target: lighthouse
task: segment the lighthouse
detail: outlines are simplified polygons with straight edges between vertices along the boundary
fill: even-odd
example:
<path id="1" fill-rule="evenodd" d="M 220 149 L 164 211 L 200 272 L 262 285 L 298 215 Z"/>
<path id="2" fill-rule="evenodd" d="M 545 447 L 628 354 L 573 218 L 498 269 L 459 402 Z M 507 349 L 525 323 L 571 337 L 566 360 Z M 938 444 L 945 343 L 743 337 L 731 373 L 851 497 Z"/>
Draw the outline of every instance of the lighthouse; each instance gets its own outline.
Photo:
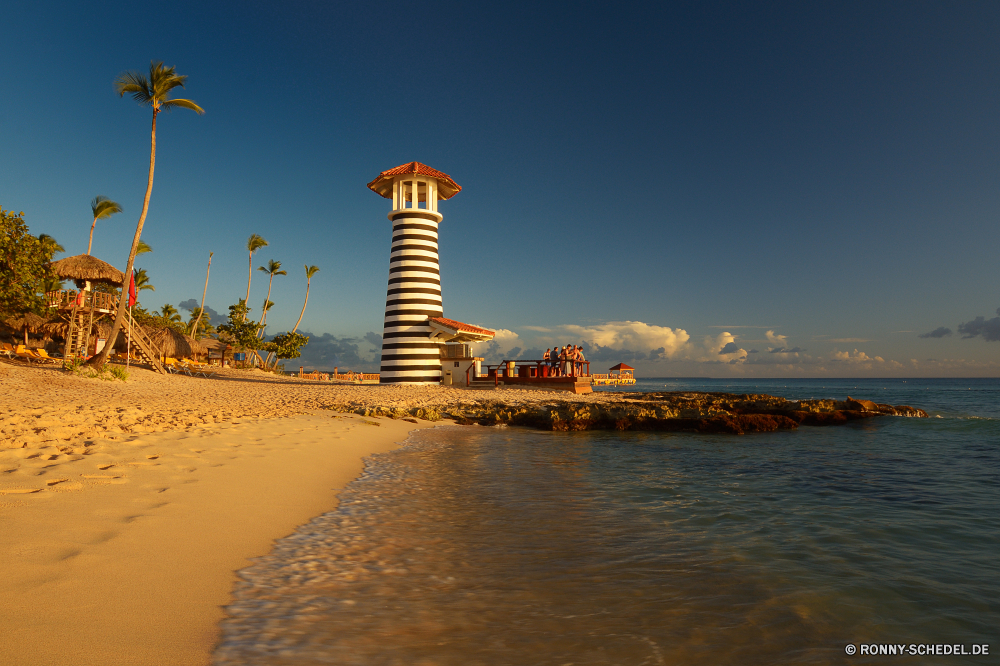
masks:
<path id="1" fill-rule="evenodd" d="M 438 211 L 438 202 L 452 197 L 462 189 L 449 175 L 418 162 L 411 162 L 383 172 L 367 187 L 393 203 L 388 218 L 392 224 L 392 234 L 380 373 L 380 383 L 439 384 L 442 376 L 441 344 L 446 341 L 436 334 L 430 320 L 443 317 L 443 309 L 438 252 L 438 227 L 443 217 Z"/>

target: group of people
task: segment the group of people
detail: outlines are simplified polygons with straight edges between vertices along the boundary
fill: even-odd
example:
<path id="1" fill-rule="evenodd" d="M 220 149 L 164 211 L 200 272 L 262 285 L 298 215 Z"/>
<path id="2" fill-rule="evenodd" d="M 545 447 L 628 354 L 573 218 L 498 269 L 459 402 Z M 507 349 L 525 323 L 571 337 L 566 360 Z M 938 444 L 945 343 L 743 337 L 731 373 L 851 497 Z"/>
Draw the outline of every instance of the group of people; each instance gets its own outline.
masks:
<path id="1" fill-rule="evenodd" d="M 578 376 L 583 374 L 584 362 L 586 361 L 582 348 L 578 345 L 569 345 L 562 347 L 555 347 L 547 349 L 543 354 L 542 361 L 549 363 L 551 376 L 570 375 Z"/>

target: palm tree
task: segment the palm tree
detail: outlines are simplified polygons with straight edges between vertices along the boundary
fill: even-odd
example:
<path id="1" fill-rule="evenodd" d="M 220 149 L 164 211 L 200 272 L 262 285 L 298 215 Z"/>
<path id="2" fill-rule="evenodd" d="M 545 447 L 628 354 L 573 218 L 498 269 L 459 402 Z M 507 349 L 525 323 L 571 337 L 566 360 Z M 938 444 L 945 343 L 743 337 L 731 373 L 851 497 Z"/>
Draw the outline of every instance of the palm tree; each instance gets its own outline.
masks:
<path id="1" fill-rule="evenodd" d="M 170 99 L 169 95 L 175 87 L 184 87 L 186 76 L 176 74 L 174 67 L 165 67 L 162 62 L 154 62 L 150 64 L 149 77 L 137 72 L 127 72 L 120 75 L 114 82 L 115 90 L 121 97 L 130 92 L 135 102 L 152 108 L 151 144 L 150 161 L 146 191 L 140 216 L 124 273 L 128 275 L 133 270 L 134 261 L 148 209 L 154 174 L 156 146 L 156 122 L 159 111 L 177 108 L 185 108 L 202 115 L 205 111 L 193 101 L 185 99 Z M 109 342 L 100 353 L 91 358 L 88 364 L 99 367 L 105 364 L 123 323 L 128 298 L 119 298 L 118 310 L 108 338 Z"/>
<path id="2" fill-rule="evenodd" d="M 263 310 L 261 319 L 259 323 L 262 324 L 266 323 L 267 312 L 273 304 L 269 299 L 274 276 L 279 275 L 287 275 L 287 271 L 281 270 L 281 261 L 269 260 L 267 267 L 262 266 L 258 267 L 258 270 L 269 274 L 270 278 L 268 291 Z M 263 333 L 263 329 L 261 329 L 261 336 Z"/>
<path id="3" fill-rule="evenodd" d="M 318 267 L 313 265 L 314 266 L 304 266 L 307 279 L 307 287 L 304 304 L 301 313 L 300 311 L 300 316 L 297 321 L 291 332 L 295 332 L 299 325 L 304 314 L 308 301 L 311 281 L 311 277 L 320 270 Z"/>
<path id="4" fill-rule="evenodd" d="M 245 302 L 249 302 L 249 297 L 252 272 L 252 257 L 255 252 L 263 247 L 268 246 L 268 242 L 262 237 L 257 234 L 252 234 L 247 241 L 247 249 L 249 252 L 248 267 L 248 280 L 247 293 Z"/>
<path id="5" fill-rule="evenodd" d="M 123 212 L 122 207 L 117 203 L 102 195 L 98 195 L 91 202 L 93 218 L 88 244 L 87 256 L 91 253 L 93 236 L 94 230 L 98 219 L 104 219 L 108 218 L 112 215 Z"/>
<path id="6" fill-rule="evenodd" d="M 38 235 L 38 240 L 43 254 L 47 261 L 52 261 L 55 254 L 66 251 L 52 236 L 43 233 Z M 43 280 L 42 293 L 47 293 L 62 290 L 62 280 L 53 274 Z"/>
<path id="7" fill-rule="evenodd" d="M 183 320 L 176 308 L 169 304 L 166 304 L 161 307 L 160 315 L 171 322 L 179 322 Z"/>
<path id="8" fill-rule="evenodd" d="M 38 239 L 46 256 L 51 260 L 56 253 L 64 252 L 65 250 L 52 236 L 42 233 L 44 234 L 39 234 Z"/>
<path id="9" fill-rule="evenodd" d="M 155 287 L 150 282 L 145 269 L 136 269 L 134 279 L 137 293 L 143 290 L 150 290 L 155 291 Z"/>
<path id="10" fill-rule="evenodd" d="M 206 274 L 206 279 L 203 291 L 203 297 L 201 302 L 201 306 L 198 311 L 198 315 L 193 325 L 191 336 L 195 337 L 199 325 L 204 311 L 204 304 L 207 293 L 207 289 L 209 278 L 211 262 L 214 252 L 210 252 Z"/>

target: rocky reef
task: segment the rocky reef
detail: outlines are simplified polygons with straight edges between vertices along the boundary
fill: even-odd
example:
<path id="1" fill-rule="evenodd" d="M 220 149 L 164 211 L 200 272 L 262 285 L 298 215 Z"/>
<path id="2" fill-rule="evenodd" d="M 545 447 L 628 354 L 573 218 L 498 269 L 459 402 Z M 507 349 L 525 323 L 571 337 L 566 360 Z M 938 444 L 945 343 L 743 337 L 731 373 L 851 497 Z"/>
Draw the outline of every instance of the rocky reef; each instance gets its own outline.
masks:
<path id="1" fill-rule="evenodd" d="M 414 417 L 429 420 L 451 419 L 462 425 L 478 424 L 492 426 L 501 424 L 556 431 L 615 430 L 680 431 L 741 434 L 796 428 L 800 425 L 813 426 L 837 425 L 857 420 L 883 416 L 928 417 L 925 411 L 907 406 L 893 406 L 849 397 L 845 400 L 822 399 L 797 401 L 761 394 L 699 393 L 691 392 L 605 394 L 607 399 L 584 402 L 561 399 L 551 396 L 530 401 L 483 398 L 475 401 L 446 402 L 439 405 L 412 408 L 353 403 L 329 406 L 336 411 L 394 418 Z"/>

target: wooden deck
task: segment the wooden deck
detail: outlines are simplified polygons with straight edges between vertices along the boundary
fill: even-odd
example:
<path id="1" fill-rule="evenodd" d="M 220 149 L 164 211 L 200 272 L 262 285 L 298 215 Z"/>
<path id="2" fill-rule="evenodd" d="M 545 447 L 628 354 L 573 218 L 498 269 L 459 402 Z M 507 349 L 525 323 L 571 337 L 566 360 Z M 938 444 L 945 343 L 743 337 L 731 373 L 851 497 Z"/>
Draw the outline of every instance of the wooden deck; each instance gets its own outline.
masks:
<path id="1" fill-rule="evenodd" d="M 486 375 L 476 378 L 475 384 L 492 381 L 498 387 L 567 391 L 575 394 L 592 393 L 591 378 L 588 361 L 573 362 L 568 374 L 552 374 L 552 370 L 546 361 L 538 360 L 506 360 L 497 365 L 486 365 Z"/>
<path id="2" fill-rule="evenodd" d="M 115 294 L 93 291 L 60 290 L 46 293 L 48 307 L 60 310 L 71 310 L 75 307 L 84 310 L 92 309 L 96 312 L 106 314 L 115 312 L 117 307 L 117 298 Z"/>

